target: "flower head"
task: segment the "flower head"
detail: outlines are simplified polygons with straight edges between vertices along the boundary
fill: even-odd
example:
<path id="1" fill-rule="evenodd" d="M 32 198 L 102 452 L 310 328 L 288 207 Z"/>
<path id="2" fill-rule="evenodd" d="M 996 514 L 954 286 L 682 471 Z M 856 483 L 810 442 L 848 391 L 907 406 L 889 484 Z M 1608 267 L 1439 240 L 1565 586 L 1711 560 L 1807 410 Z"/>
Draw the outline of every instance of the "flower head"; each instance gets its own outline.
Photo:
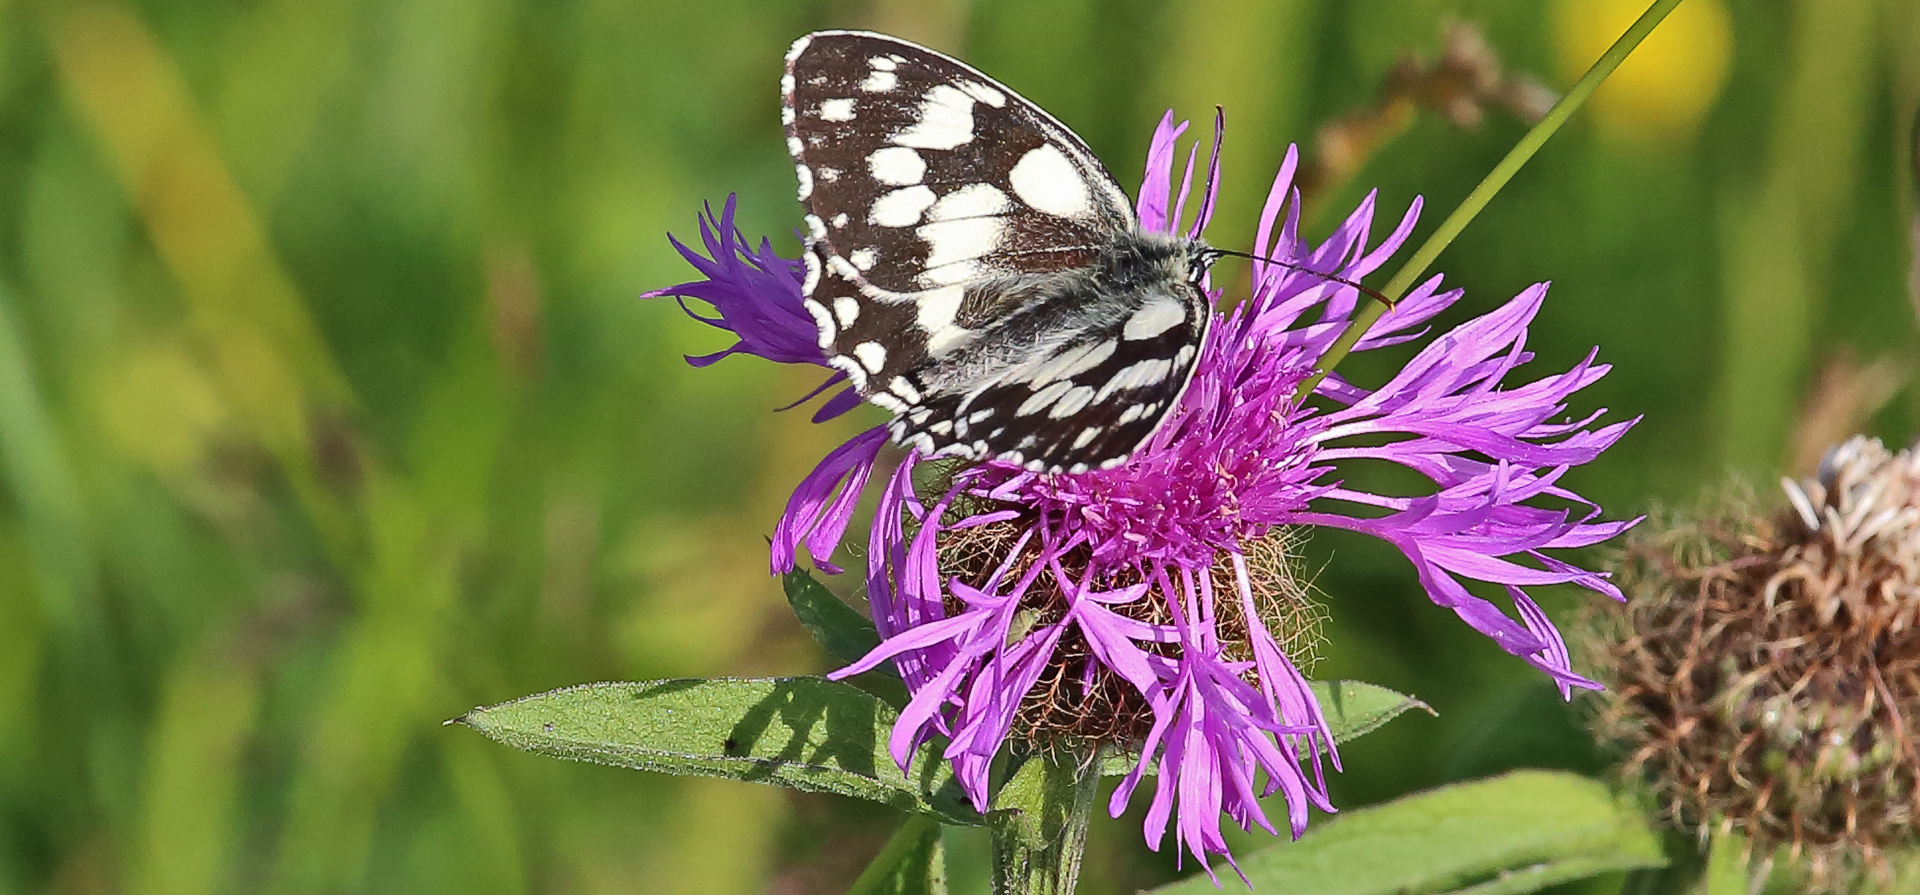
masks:
<path id="1" fill-rule="evenodd" d="M 1008 740 L 1092 739 L 1139 756 L 1109 805 L 1116 816 L 1152 774 L 1145 834 L 1156 849 L 1169 829 L 1195 857 L 1227 853 L 1219 818 L 1274 831 L 1257 798 L 1283 793 L 1291 834 L 1304 832 L 1309 804 L 1329 810 L 1321 763 L 1339 764 L 1328 726 L 1296 661 L 1309 608 L 1287 569 L 1288 532 L 1316 525 L 1382 537 L 1405 553 L 1432 599 L 1554 679 L 1562 689 L 1597 686 L 1573 671 L 1561 636 L 1524 588 L 1571 582 L 1618 598 L 1605 578 L 1542 552 L 1604 541 L 1633 522 L 1594 522 L 1600 509 L 1558 484 L 1567 470 L 1593 459 L 1633 424 L 1562 420 L 1568 397 L 1607 372 L 1589 356 L 1571 370 L 1510 387 L 1506 378 L 1528 359 L 1525 331 L 1545 296 L 1544 284 L 1430 342 L 1391 381 L 1372 390 L 1330 375 L 1307 403 L 1293 396 L 1355 313 L 1361 294 L 1329 277 L 1357 281 L 1380 268 L 1411 234 L 1418 200 L 1381 242 L 1369 246 L 1375 201 L 1371 195 L 1321 244 L 1300 239 L 1292 150 L 1269 192 L 1252 254 L 1287 263 L 1254 262 L 1252 297 L 1216 318 L 1187 392 L 1145 444 L 1114 469 L 1043 475 L 1000 461 L 961 467 L 908 454 L 884 481 L 869 536 L 866 585 L 882 645 L 839 677 L 892 662 L 912 692 L 889 744 L 897 761 L 936 735 L 977 807 L 987 807 L 991 761 Z M 797 489 L 773 541 L 774 568 L 792 569 L 802 548 L 821 564 L 841 541 L 885 439 L 879 427 L 839 448 Z M 1169 233 L 1181 225 L 1198 147 L 1173 193 L 1177 127 L 1169 113 L 1155 133 L 1137 209 L 1143 227 Z M 1420 340 L 1424 324 L 1461 297 L 1431 278 L 1368 330 L 1357 351 Z M 1381 495 L 1347 487 L 1340 470 L 1363 461 L 1400 464 L 1432 483 L 1414 495 Z M 701 267 L 732 277 L 668 289 L 669 294 L 723 293 L 798 304 L 791 282 L 771 289 L 705 258 Z M 1464 580 L 1498 584 L 1519 617 L 1466 589 Z M 777 269 L 777 259 L 709 238 L 709 250 L 758 259 L 752 270 Z M 1212 201 L 1204 201 L 1188 232 L 1198 236 Z"/>
<path id="2" fill-rule="evenodd" d="M 1629 539 L 1618 564 L 1629 601 L 1600 614 L 1590 649 L 1611 688 L 1595 723 L 1601 737 L 1619 747 L 1628 779 L 1645 782 L 1674 826 L 1703 838 L 1722 826 L 1740 830 L 1760 856 L 1785 845 L 1812 890 L 1844 890 L 1862 869 L 1885 874 L 1887 851 L 1914 842 L 1920 810 L 1920 756 L 1907 721 L 1920 713 L 1920 452 L 1889 453 L 1878 441 L 1857 437 L 1831 451 L 1816 478 L 1783 482 L 1788 504 L 1761 509 L 1742 499 L 1714 511 L 1652 525 Z"/>

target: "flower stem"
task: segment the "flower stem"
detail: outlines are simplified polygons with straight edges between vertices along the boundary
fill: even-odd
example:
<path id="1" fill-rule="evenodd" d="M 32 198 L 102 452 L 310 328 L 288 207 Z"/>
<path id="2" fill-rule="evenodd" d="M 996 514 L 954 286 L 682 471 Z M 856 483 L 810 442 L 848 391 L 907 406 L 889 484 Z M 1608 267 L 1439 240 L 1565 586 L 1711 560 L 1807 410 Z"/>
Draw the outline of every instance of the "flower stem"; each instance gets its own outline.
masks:
<path id="1" fill-rule="evenodd" d="M 1681 0 L 1657 0 L 1629 27 L 1529 132 L 1509 152 L 1394 275 L 1380 292 L 1390 301 L 1398 299 L 1419 279 L 1434 260 L 1556 131 Z M 1318 371 L 1296 389 L 1295 402 L 1305 399 L 1346 355 L 1387 308 L 1387 304 L 1370 302 L 1358 308 L 1347 328 L 1318 362 Z"/>
<path id="2" fill-rule="evenodd" d="M 992 850 L 994 895 L 1066 895 L 1074 891 L 1100 779 L 1100 763 L 1096 753 L 1059 747 L 1028 756 L 1000 792 L 988 817 Z"/>

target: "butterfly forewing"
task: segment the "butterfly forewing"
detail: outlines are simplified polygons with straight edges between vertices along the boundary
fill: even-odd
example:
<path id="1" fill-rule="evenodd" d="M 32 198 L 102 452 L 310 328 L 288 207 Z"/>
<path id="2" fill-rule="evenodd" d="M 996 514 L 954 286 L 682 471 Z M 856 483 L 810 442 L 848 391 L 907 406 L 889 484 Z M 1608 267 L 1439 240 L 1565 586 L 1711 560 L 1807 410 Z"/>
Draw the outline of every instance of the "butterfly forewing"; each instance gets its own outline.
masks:
<path id="1" fill-rule="evenodd" d="M 823 31 L 795 42 L 783 81 L 783 116 L 808 215 L 805 294 L 830 359 L 868 400 L 895 413 L 892 436 L 932 454 L 1005 459 L 1052 471 L 1105 467 L 1123 459 L 1150 434 L 1184 388 L 1211 312 L 1203 293 L 1189 282 L 1198 242 L 1141 233 L 1124 192 L 1078 137 L 1045 112 L 982 73 L 949 57 L 882 35 Z"/>
<path id="2" fill-rule="evenodd" d="M 802 185 L 802 199 L 820 222 L 817 237 L 857 270 L 864 283 L 890 293 L 918 292 L 962 284 L 983 275 L 1064 270 L 1085 265 L 1110 233 L 1133 222 L 1126 195 L 1079 138 L 1037 107 L 975 69 L 943 55 L 889 38 L 859 33 L 824 32 L 802 39 L 790 55 L 783 99 L 789 143 Z"/>

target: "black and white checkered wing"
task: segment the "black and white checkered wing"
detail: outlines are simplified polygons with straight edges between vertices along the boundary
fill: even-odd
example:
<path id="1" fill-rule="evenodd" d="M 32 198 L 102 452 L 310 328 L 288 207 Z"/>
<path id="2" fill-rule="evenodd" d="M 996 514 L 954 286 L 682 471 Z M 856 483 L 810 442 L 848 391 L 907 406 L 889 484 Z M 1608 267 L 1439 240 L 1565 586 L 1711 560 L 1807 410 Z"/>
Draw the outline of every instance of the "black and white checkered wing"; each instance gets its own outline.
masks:
<path id="1" fill-rule="evenodd" d="M 1127 195 L 1077 136 L 1045 112 L 977 70 L 947 56 L 883 35 L 823 31 L 798 40 L 789 54 L 783 84 L 783 117 L 807 213 L 806 305 L 820 327 L 821 345 L 867 399 L 896 413 L 894 436 L 934 454 L 1010 458 L 1052 469 L 1107 465 L 1142 441 L 1162 414 L 1118 423 L 1123 408 L 1080 407 L 1109 423 L 1094 437 L 1074 414 L 1033 416 L 1034 400 L 1077 388 L 1082 377 L 1125 372 L 1110 362 L 1136 353 L 1169 363 L 1198 341 L 1184 311 L 1156 346 L 1113 343 L 1145 296 L 1105 295 L 1093 287 L 1091 271 L 1139 232 Z M 1152 382 L 1087 383 L 1108 397 L 1147 388 L 1164 411 L 1183 386 L 1193 351 L 1187 351 L 1180 369 Z M 1107 351 L 1100 359 L 1083 353 L 1081 363 L 1056 363 L 1061 352 Z M 1070 370 L 1073 381 L 1046 379 L 1041 370 Z"/>

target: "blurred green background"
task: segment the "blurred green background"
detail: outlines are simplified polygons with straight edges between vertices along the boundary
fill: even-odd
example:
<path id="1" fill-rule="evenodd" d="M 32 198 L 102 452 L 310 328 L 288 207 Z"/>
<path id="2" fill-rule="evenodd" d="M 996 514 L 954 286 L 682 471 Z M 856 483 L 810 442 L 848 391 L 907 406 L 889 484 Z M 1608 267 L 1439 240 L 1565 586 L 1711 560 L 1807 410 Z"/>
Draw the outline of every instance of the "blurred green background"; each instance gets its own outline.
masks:
<path id="1" fill-rule="evenodd" d="M 1424 194 L 1427 233 L 1527 128 L 1514 109 L 1492 102 L 1473 128 L 1433 111 L 1463 88 L 1442 76 L 1413 94 L 1390 86 L 1397 59 L 1438 59 L 1450 22 L 1475 25 L 1506 72 L 1564 89 L 1640 9 L 1638 1 L 1049 0 L 613 3 L 600 0 L 105 2 L 0 0 L 0 893 L 829 893 L 842 891 L 887 835 L 893 818 L 862 804 L 721 781 L 682 780 L 521 755 L 439 722 L 471 706 L 588 680 L 820 672 L 828 663 L 790 616 L 765 566 L 765 538 L 790 487 L 832 444 L 878 419 L 872 408 L 823 427 L 773 409 L 810 389 L 818 375 L 741 358 L 698 371 L 680 361 L 726 340 L 640 292 L 688 278 L 663 232 L 692 235 L 699 203 L 740 192 L 742 226 L 791 252 L 798 208 L 778 126 L 776 81 L 787 42 L 818 27 L 877 27 L 965 56 L 1075 126 L 1132 188 L 1160 111 L 1229 112 L 1225 199 L 1213 240 L 1241 247 L 1285 144 L 1296 141 L 1324 176 L 1309 201 L 1316 237 L 1374 186 L 1390 215 Z M 1621 445 L 1569 481 L 1620 516 L 1679 502 L 1730 470 L 1765 485 L 1859 426 L 1903 442 L 1920 427 L 1912 262 L 1912 113 L 1920 101 L 1920 5 L 1906 0 L 1688 0 L 1617 77 L 1488 209 L 1437 266 L 1469 291 L 1453 323 L 1545 278 L 1556 285 L 1531 335 L 1535 375 L 1567 367 L 1597 343 L 1617 369 L 1576 406 L 1647 418 Z M 1307 548 L 1332 617 L 1315 677 L 1361 677 L 1425 697 L 1441 717 L 1408 717 L 1349 747 L 1334 792 L 1348 808 L 1511 766 L 1597 767 L 1568 710 L 1534 674 L 1425 601 L 1397 555 L 1363 539 L 1320 535 Z M 1139 847 L 1139 811 L 1097 826 L 1084 892 L 1128 891 L 1173 876 L 1172 858 Z M 1378 382 L 1407 351 L 1343 365 L 1360 382 Z M 1563 620 L 1582 595 L 1548 595 Z"/>

